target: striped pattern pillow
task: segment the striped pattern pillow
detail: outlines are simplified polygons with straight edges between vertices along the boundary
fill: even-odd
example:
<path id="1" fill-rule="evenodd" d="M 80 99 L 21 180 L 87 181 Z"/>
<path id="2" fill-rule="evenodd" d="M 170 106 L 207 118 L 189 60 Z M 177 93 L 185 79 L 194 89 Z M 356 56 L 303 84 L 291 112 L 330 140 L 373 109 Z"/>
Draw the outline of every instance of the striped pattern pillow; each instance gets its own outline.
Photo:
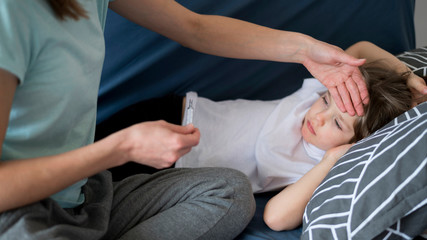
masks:
<path id="1" fill-rule="evenodd" d="M 301 239 L 410 239 L 418 235 L 427 229 L 427 107 L 427 103 L 423 103 L 403 114 L 367 138 L 354 145 L 348 153 L 340 159 L 314 193 L 305 210 L 303 221 L 303 231 Z"/>
<path id="2" fill-rule="evenodd" d="M 409 51 L 407 51 L 399 55 L 397 55 L 397 58 L 404 62 L 414 73 L 422 77 L 427 75 L 427 45 L 426 47 L 422 47 Z"/>

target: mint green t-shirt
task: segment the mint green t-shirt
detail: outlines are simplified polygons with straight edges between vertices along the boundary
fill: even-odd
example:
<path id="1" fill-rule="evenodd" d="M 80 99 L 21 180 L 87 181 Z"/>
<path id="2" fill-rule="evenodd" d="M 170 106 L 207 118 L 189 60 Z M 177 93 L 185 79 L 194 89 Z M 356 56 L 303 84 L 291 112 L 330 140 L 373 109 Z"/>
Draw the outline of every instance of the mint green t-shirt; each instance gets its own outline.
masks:
<path id="1" fill-rule="evenodd" d="M 105 51 L 103 31 L 108 7 L 108 0 L 80 0 L 81 4 L 88 13 L 89 19 L 81 18 L 78 22 L 68 17 L 64 22 L 57 19 L 46 0 L 0 0 L 0 67 L 18 76 L 19 82 L 14 98 L 7 131 L 2 147 L 1 161 L 30 158 L 58 154 L 82 147 L 93 142 L 95 125 L 97 96 Z M 69 208 L 77 206 L 84 201 L 84 196 L 81 191 L 81 187 L 86 183 L 85 179 L 52 196 L 62 207 Z"/>

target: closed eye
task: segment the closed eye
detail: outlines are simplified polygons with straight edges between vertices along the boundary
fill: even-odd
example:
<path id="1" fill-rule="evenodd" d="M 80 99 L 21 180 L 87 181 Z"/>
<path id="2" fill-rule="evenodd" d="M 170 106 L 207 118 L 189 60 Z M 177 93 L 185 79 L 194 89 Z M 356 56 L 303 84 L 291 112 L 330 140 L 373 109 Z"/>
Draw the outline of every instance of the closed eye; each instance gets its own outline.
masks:
<path id="1" fill-rule="evenodd" d="M 322 97 L 323 101 L 326 106 L 330 105 L 329 104 L 327 100 L 325 95 L 323 96 Z"/>
<path id="2" fill-rule="evenodd" d="M 343 130 L 338 121 L 336 120 L 334 120 L 337 127 L 342 131 Z"/>

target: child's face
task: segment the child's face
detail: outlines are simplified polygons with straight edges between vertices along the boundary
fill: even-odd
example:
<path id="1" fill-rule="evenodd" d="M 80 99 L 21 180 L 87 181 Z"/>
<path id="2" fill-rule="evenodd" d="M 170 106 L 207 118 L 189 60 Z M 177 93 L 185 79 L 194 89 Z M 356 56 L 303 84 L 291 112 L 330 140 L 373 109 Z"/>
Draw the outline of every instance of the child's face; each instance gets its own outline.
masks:
<path id="1" fill-rule="evenodd" d="M 353 125 L 358 115 L 352 116 L 346 113 L 342 113 L 335 104 L 329 92 L 327 92 L 314 103 L 306 114 L 303 121 L 301 132 L 304 139 L 306 141 L 325 151 L 337 146 L 349 143 L 350 139 L 354 136 L 354 130 Z"/>

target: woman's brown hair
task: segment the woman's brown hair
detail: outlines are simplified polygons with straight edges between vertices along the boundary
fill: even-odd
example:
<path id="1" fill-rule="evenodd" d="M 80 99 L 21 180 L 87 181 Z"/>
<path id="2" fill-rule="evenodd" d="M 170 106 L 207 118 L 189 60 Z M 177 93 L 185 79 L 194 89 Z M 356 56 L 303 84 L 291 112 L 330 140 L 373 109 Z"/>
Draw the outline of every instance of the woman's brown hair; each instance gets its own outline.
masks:
<path id="1" fill-rule="evenodd" d="M 87 13 L 83 7 L 76 1 L 78 0 L 47 0 L 49 4 L 55 13 L 56 16 L 61 20 L 65 20 L 65 18 L 70 17 L 74 19 L 74 20 L 78 20 L 81 17 L 88 18 Z"/>
<path id="2" fill-rule="evenodd" d="M 411 108 L 412 102 L 412 95 L 407 83 L 408 78 L 411 72 L 399 73 L 389 69 L 382 67 L 377 62 L 366 66 L 361 67 L 360 69 L 366 81 L 369 94 L 369 103 L 364 106 L 365 115 L 357 119 L 354 125 L 355 136 L 351 140 L 350 142 L 355 142 L 363 138 L 368 136 L 388 123 L 398 116 Z"/>

